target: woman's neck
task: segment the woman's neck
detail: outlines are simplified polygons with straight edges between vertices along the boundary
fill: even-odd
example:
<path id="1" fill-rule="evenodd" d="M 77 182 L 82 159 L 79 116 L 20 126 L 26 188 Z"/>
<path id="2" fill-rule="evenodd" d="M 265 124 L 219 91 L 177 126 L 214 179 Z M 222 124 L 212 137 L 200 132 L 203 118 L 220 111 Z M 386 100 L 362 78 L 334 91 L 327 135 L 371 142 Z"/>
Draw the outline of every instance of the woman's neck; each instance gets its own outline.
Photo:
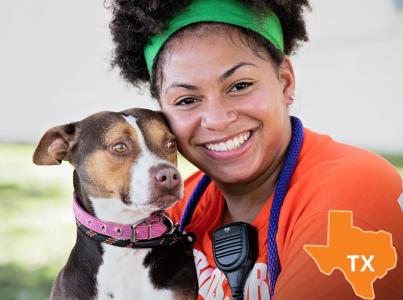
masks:
<path id="1" fill-rule="evenodd" d="M 251 223 L 255 218 L 270 196 L 274 191 L 276 184 L 279 175 L 285 159 L 289 142 L 289 138 L 284 148 L 274 160 L 272 164 L 260 175 L 250 182 L 239 184 L 233 184 L 223 183 L 215 180 L 215 183 L 223 194 L 225 201 L 225 205 L 222 218 L 222 224 L 227 224 L 233 222 L 241 221 Z"/>

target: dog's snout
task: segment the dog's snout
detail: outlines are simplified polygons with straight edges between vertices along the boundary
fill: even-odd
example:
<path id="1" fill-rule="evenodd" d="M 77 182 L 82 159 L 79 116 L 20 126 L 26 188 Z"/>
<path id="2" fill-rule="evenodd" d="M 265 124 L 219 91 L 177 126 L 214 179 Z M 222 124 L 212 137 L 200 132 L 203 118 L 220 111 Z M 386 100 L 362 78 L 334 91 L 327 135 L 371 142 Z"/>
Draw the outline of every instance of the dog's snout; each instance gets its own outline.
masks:
<path id="1" fill-rule="evenodd" d="M 174 188 L 178 186 L 180 182 L 180 176 L 178 172 L 175 168 L 171 167 L 164 167 L 156 172 L 154 176 L 154 179 L 157 185 L 158 185 L 165 188 L 170 189 Z"/>
<path id="2" fill-rule="evenodd" d="M 176 201 L 182 197 L 183 185 L 182 179 L 178 170 L 172 165 L 164 163 L 161 163 L 156 166 L 150 170 L 151 190 L 151 194 L 150 203 L 155 206 L 161 209 L 165 209 L 173 205 Z"/>

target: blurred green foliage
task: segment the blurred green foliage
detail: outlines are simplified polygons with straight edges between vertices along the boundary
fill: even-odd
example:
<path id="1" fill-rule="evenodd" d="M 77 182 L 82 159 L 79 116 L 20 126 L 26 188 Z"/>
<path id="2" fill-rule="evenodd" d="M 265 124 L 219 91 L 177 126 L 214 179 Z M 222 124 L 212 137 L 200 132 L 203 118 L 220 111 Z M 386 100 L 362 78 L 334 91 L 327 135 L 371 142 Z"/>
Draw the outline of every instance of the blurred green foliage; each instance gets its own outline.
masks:
<path id="1" fill-rule="evenodd" d="M 56 273 L 61 268 L 74 241 L 74 222 L 71 222 L 70 213 L 71 173 L 72 169 L 67 166 L 46 169 L 34 166 L 31 161 L 33 146 L 29 145 L 0 145 L 0 218 L 1 222 L 0 231 L 0 299 L 47 299 Z"/>
<path id="2" fill-rule="evenodd" d="M 1 299 L 48 299 L 54 276 L 57 271 L 49 266 L 46 266 L 34 269 L 30 269 L 15 263 L 10 263 L 8 264 L 4 264 L 0 266 L 0 295 Z"/>
<path id="3" fill-rule="evenodd" d="M 385 153 L 387 154 L 382 154 L 382 156 L 390 162 L 398 169 L 401 174 L 403 170 L 403 155 L 395 154 L 389 154 Z"/>
<path id="4" fill-rule="evenodd" d="M 72 180 L 72 168 L 68 163 L 64 163 L 60 166 L 36 166 L 30 161 L 35 146 L 29 145 L 0 145 L 0 218 L 1 222 L 0 231 L 0 299 L 5 300 L 48 299 L 53 280 L 66 261 L 75 239 L 75 225 L 71 210 Z M 178 162 L 180 171 L 186 177 L 196 170 L 192 165 L 180 157 Z M 403 172 L 403 155 L 387 155 L 386 158 L 396 165 L 401 173 Z"/>

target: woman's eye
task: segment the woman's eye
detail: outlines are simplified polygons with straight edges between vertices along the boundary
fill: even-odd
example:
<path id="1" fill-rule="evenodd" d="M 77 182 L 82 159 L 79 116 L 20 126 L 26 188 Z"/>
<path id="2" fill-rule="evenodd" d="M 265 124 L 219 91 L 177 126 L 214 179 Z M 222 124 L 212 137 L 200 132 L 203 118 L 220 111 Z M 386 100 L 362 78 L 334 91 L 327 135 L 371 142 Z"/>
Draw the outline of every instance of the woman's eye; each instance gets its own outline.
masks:
<path id="1" fill-rule="evenodd" d="M 231 92 L 234 91 L 239 91 L 244 89 L 252 85 L 252 83 L 248 82 L 241 82 L 236 84 L 232 87 Z"/>
<path id="2" fill-rule="evenodd" d="M 112 149 L 117 153 L 121 154 L 127 151 L 128 148 L 126 144 L 121 142 L 119 143 L 118 143 L 112 146 Z"/>
<path id="3" fill-rule="evenodd" d="M 170 150 L 175 150 L 176 148 L 176 142 L 173 138 L 172 140 L 169 140 L 166 145 L 166 147 Z"/>
<path id="4" fill-rule="evenodd" d="M 196 101 L 196 99 L 191 97 L 187 97 L 189 98 L 185 98 L 180 100 L 175 103 L 176 106 L 184 106 L 194 104 Z"/>

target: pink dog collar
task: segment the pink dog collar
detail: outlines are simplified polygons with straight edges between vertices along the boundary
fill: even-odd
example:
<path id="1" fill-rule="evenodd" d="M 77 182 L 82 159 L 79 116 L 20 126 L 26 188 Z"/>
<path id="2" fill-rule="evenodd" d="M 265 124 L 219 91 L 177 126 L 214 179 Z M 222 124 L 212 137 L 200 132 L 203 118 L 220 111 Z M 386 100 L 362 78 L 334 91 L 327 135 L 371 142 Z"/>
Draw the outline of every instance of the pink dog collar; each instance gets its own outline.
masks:
<path id="1" fill-rule="evenodd" d="M 80 224 L 97 233 L 111 237 L 117 240 L 130 240 L 132 243 L 140 240 L 148 240 L 160 237 L 165 234 L 168 230 L 167 226 L 164 224 L 164 220 L 168 220 L 173 227 L 173 222 L 165 213 L 161 212 L 154 213 L 149 217 L 141 220 L 134 224 L 120 224 L 102 221 L 90 215 L 82 208 L 77 200 L 75 193 L 73 195 L 73 211 L 76 219 Z"/>

